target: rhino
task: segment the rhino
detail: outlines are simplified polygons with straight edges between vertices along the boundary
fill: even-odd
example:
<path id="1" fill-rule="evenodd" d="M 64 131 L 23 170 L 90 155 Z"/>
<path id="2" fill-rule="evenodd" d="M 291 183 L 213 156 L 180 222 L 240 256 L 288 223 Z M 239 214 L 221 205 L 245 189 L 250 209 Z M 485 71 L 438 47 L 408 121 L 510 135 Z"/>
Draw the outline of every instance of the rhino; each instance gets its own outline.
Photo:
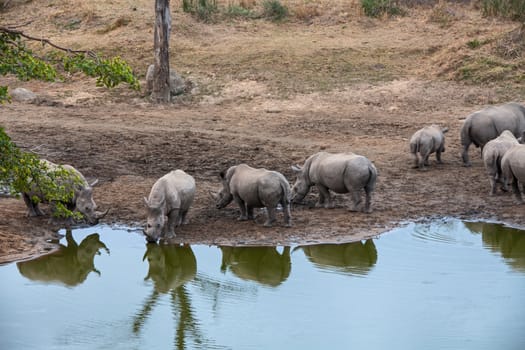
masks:
<path id="1" fill-rule="evenodd" d="M 462 154 L 463 165 L 468 167 L 471 166 L 468 154 L 468 150 L 471 142 L 477 147 L 481 147 L 481 152 L 487 142 L 499 136 L 504 130 L 508 130 L 513 133 L 515 137 L 519 137 L 525 129 L 525 106 L 513 102 L 496 106 L 490 106 L 469 115 L 466 119 L 463 125 L 460 133 L 461 141 L 463 147 Z"/>
<path id="2" fill-rule="evenodd" d="M 496 195 L 496 186 L 497 182 L 502 182 L 502 190 L 507 191 L 506 180 L 502 178 L 501 161 L 505 153 L 513 146 L 519 144 L 518 139 L 508 130 L 504 130 L 501 135 L 494 139 L 489 141 L 485 146 L 482 153 L 484 164 L 488 174 L 491 187 L 490 195 Z"/>
<path id="3" fill-rule="evenodd" d="M 194 200 L 196 189 L 194 177 L 179 169 L 170 172 L 157 180 L 150 191 L 149 198 L 144 197 L 144 202 L 147 209 L 147 223 L 144 232 L 147 241 L 151 243 L 157 242 L 161 238 L 172 236 L 176 236 L 174 230 L 176 226 L 187 223 L 186 216 Z"/>
<path id="4" fill-rule="evenodd" d="M 283 208 L 285 227 L 291 227 L 290 199 L 290 186 L 286 178 L 280 173 L 276 171 L 272 171 L 262 168 L 257 169 L 251 167 L 246 164 L 239 164 L 221 172 L 220 176 L 222 184 L 222 189 L 217 193 L 211 193 L 216 203 L 217 210 L 225 207 L 234 200 L 241 210 L 240 221 L 254 219 L 253 209 L 265 207 L 267 210 L 267 219 L 263 226 L 267 227 L 271 227 L 275 220 L 277 206 L 280 204 Z"/>
<path id="5" fill-rule="evenodd" d="M 93 187 L 98 183 L 98 179 L 89 184 L 82 174 L 71 165 L 58 165 L 44 159 L 40 160 L 44 168 L 51 173 L 57 171 L 65 171 L 70 175 L 64 176 L 59 176 L 53 180 L 58 186 L 64 186 L 66 190 L 72 190 L 73 196 L 70 201 L 62 203 L 71 211 L 77 210 L 84 216 L 88 223 L 93 225 L 98 223 L 99 219 L 103 218 L 107 214 L 108 210 L 103 213 L 96 211 L 97 206 L 93 198 Z M 35 181 L 30 186 L 30 191 L 21 193 L 28 210 L 28 215 L 33 217 L 45 215 L 39 208 L 39 203 L 48 203 L 41 189 Z M 51 203 L 54 207 L 57 203 Z"/>
<path id="6" fill-rule="evenodd" d="M 377 170 L 370 160 L 363 156 L 352 153 L 339 153 L 335 154 L 324 152 L 320 152 L 311 156 L 307 159 L 302 167 L 298 165 L 293 165 L 292 169 L 296 175 L 296 181 L 292 188 L 292 202 L 296 203 L 301 202 L 309 191 L 311 187 L 315 185 L 319 191 L 319 199 L 316 206 L 324 206 L 326 208 L 333 208 L 334 204 L 330 195 L 330 190 L 336 193 L 350 193 L 353 201 L 353 207 L 349 210 L 356 211 L 361 201 L 361 190 L 364 189 L 366 196 L 365 204 L 363 210 L 369 214 L 371 211 L 371 195 L 375 188 L 377 177 Z"/>
<path id="7" fill-rule="evenodd" d="M 448 128 L 442 128 L 434 124 L 416 131 L 412 136 L 410 140 L 410 151 L 414 158 L 414 168 L 418 168 L 423 169 L 425 165 L 429 165 L 429 155 L 436 152 L 436 158 L 438 163 L 442 163 L 441 158 L 441 153 L 445 151 L 445 138 L 444 133 L 448 132 Z"/>
<path id="8" fill-rule="evenodd" d="M 516 201 L 518 204 L 522 204 L 523 202 L 519 187 L 520 182 L 525 191 L 525 145 L 518 144 L 513 146 L 506 152 L 501 160 L 501 169 L 503 178 L 505 182 L 506 187 L 511 180 L 512 182 L 512 186 Z"/>

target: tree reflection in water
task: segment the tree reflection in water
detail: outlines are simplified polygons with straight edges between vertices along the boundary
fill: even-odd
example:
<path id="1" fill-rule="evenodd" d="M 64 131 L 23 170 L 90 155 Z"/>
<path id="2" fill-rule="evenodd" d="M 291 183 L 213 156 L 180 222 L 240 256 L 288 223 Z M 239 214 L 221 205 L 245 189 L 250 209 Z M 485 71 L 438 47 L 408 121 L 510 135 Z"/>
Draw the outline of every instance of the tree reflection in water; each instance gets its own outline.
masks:
<path id="1" fill-rule="evenodd" d="M 368 239 L 364 243 L 360 241 L 343 244 L 324 244 L 304 246 L 295 249 L 302 249 L 309 261 L 315 264 L 316 266 L 336 272 L 357 275 L 366 275 L 377 262 L 377 251 L 373 239 Z"/>
<path id="2" fill-rule="evenodd" d="M 229 269 L 234 274 L 242 279 L 255 281 L 265 285 L 274 287 L 279 285 L 289 277 L 291 269 L 290 247 L 284 247 L 282 253 L 279 253 L 276 247 L 237 247 L 221 246 L 222 258 L 221 271 L 225 272 Z"/>
<path id="3" fill-rule="evenodd" d="M 514 269 L 521 272 L 525 272 L 525 235 L 523 231 L 505 226 L 500 224 L 476 222 L 464 222 L 465 226 L 473 233 L 481 233 L 483 245 L 495 253 L 499 253 L 507 264 Z"/>
<path id="4" fill-rule="evenodd" d="M 148 274 L 144 279 L 153 281 L 153 290 L 151 294 L 145 301 L 142 309 L 136 314 L 133 324 L 133 332 L 136 334 L 140 333 L 141 329 L 151 314 L 161 295 L 166 294 L 170 295 L 172 311 L 174 319 L 177 323 L 175 334 L 174 344 L 177 349 L 183 349 L 187 348 L 187 340 L 191 337 L 194 343 L 204 347 L 210 342 L 205 340 L 198 326 L 194 311 L 191 305 L 191 299 L 189 293 L 186 288 L 185 283 L 194 279 L 196 275 L 197 265 L 195 256 L 190 246 L 177 246 L 167 245 L 147 244 L 147 248 L 145 253 L 143 259 L 147 259 L 149 266 Z"/>
<path id="5" fill-rule="evenodd" d="M 27 261 L 17 263 L 17 267 L 20 273 L 25 277 L 31 280 L 49 283 L 57 283 L 72 287 L 83 283 L 91 271 L 99 275 L 101 273 L 94 267 L 94 259 L 95 255 L 99 255 L 101 249 L 105 250 L 109 255 L 109 250 L 100 239 L 99 233 L 94 233 L 85 237 L 80 244 L 77 244 L 72 235 L 71 230 L 66 230 L 66 239 L 67 245 L 60 244 L 59 249 L 55 252 Z"/>

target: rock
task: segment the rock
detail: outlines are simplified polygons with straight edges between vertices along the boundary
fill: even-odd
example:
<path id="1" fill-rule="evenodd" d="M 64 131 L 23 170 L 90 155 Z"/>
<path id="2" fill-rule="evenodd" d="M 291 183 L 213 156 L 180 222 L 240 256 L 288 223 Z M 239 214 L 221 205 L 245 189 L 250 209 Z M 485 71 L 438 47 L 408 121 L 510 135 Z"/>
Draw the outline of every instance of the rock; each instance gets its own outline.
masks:
<path id="1" fill-rule="evenodd" d="M 37 99 L 37 95 L 31 91 L 27 89 L 23 88 L 17 88 L 13 90 L 10 93 L 12 100 L 19 102 L 30 103 L 32 103 Z"/>
<path id="2" fill-rule="evenodd" d="M 190 85 L 188 81 L 187 83 L 174 69 L 170 69 L 170 94 L 173 96 L 179 95 L 183 93 L 187 90 L 187 86 Z M 151 94 L 153 87 L 153 74 L 154 66 L 153 64 L 148 67 L 146 75 L 146 94 Z"/>

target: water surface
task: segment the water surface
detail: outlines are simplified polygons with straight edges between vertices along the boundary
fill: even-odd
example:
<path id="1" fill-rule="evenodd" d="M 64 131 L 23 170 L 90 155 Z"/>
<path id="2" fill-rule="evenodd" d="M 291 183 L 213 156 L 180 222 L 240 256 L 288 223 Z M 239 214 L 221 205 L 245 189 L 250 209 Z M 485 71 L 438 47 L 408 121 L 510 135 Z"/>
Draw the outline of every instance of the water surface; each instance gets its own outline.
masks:
<path id="1" fill-rule="evenodd" d="M 412 224 L 392 231 L 372 240 L 338 245 L 330 244 L 296 247 L 228 247 L 147 245 L 139 233 L 104 226 L 73 231 L 61 240 L 62 247 L 58 252 L 33 260 L 0 266 L 0 349 L 351 349 L 525 349 L 525 232 L 489 223 L 466 223 L 450 219 L 424 224 Z"/>

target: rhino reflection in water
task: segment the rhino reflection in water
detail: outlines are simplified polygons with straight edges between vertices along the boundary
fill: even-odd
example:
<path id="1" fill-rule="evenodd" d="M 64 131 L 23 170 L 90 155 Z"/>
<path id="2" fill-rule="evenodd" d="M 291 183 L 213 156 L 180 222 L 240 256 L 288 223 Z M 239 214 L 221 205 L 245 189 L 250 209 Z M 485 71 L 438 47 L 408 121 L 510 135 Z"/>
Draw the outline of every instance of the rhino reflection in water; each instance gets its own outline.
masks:
<path id="1" fill-rule="evenodd" d="M 142 260 L 148 260 L 149 268 L 148 273 L 145 279 L 153 281 L 153 290 L 150 295 L 144 302 L 142 309 L 135 315 L 133 325 L 133 333 L 139 333 L 151 314 L 160 297 L 164 294 L 169 294 L 171 301 L 172 312 L 174 316 L 176 323 L 174 344 L 177 349 L 184 349 L 188 347 L 187 341 L 189 336 L 193 337 L 195 343 L 202 344 L 206 342 L 198 326 L 199 322 L 196 318 L 191 302 L 190 293 L 188 293 L 184 284 L 194 279 L 196 275 L 197 268 L 197 264 L 195 256 L 190 246 L 159 245 L 151 243 L 146 245 L 146 251 Z"/>
<path id="2" fill-rule="evenodd" d="M 274 286 L 278 286 L 290 276 L 291 268 L 290 247 L 284 247 L 282 253 L 279 253 L 276 247 L 231 247 L 221 246 L 222 258 L 221 271 L 225 272 L 228 268 L 234 274 L 243 279 L 256 281 L 264 285 Z"/>
<path id="3" fill-rule="evenodd" d="M 94 256 L 100 254 L 100 250 L 103 249 L 109 254 L 109 250 L 101 240 L 98 233 L 94 233 L 85 237 L 80 244 L 76 243 L 69 229 L 66 233 L 67 247 L 61 244 L 59 250 L 53 253 L 32 260 L 17 263 L 17 267 L 20 273 L 25 277 L 31 280 L 52 283 L 61 283 L 67 286 L 75 286 L 84 282 L 91 271 L 101 275 L 94 265 Z"/>
<path id="4" fill-rule="evenodd" d="M 306 246 L 300 247 L 304 252 L 309 261 L 321 267 L 340 272 L 352 274 L 366 275 L 377 262 L 377 251 L 373 240 L 370 239 L 365 242 L 357 242 L 342 244 L 325 244 Z"/>
<path id="5" fill-rule="evenodd" d="M 483 245 L 488 248 L 493 252 L 498 253 L 504 258 L 506 263 L 514 269 L 525 273 L 525 232 L 521 230 L 516 229 L 497 224 L 474 222 L 464 222 L 465 226 L 473 233 L 481 233 L 482 237 Z"/>

